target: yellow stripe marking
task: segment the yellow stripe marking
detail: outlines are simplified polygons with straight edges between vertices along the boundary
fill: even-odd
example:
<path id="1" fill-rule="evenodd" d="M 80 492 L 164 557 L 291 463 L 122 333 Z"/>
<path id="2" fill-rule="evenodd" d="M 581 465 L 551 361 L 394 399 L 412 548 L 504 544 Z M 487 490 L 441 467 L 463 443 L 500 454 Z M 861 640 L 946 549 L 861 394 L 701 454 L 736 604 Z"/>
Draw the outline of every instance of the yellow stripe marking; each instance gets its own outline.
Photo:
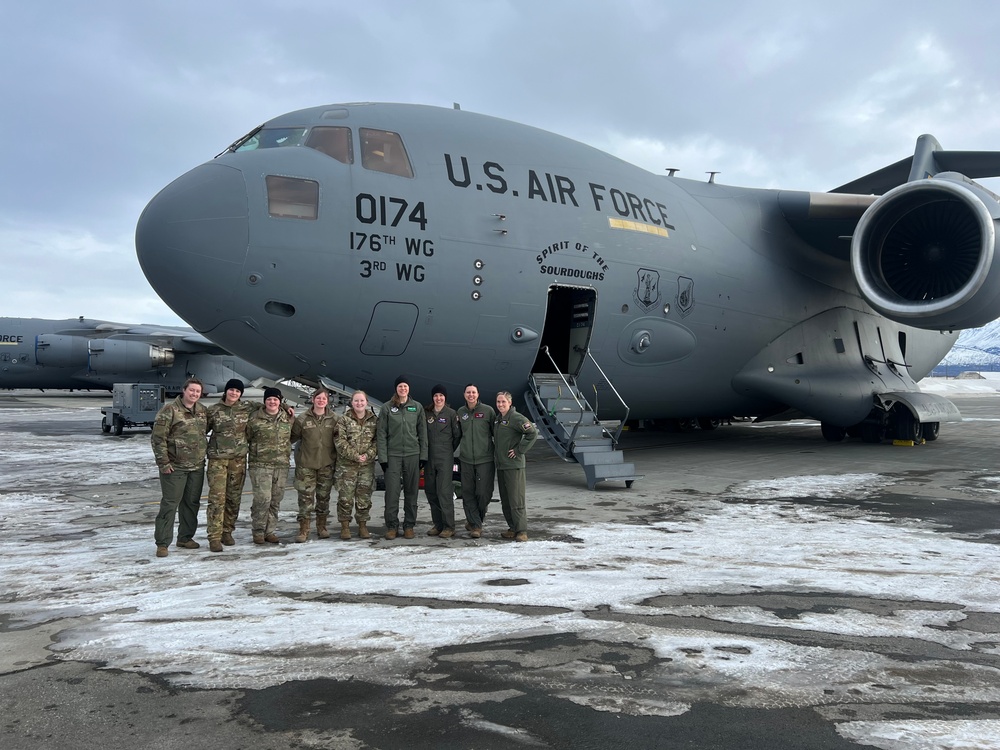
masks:
<path id="1" fill-rule="evenodd" d="M 608 217 L 609 228 L 626 230 L 666 237 L 670 236 L 665 228 L 640 222 Z"/>

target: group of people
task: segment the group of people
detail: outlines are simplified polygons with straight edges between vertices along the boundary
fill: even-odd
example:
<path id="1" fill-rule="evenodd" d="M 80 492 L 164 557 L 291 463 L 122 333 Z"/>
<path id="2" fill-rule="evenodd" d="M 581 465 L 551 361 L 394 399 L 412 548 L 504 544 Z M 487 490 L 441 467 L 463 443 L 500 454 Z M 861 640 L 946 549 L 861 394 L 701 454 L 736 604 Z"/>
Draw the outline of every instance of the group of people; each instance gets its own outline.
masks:
<path id="1" fill-rule="evenodd" d="M 251 530 L 254 544 L 276 544 L 278 511 L 285 489 L 293 444 L 296 448 L 294 485 L 298 498 L 298 542 L 308 541 L 314 516 L 318 538 L 327 538 L 331 494 L 335 484 L 338 492 L 337 511 L 341 539 L 352 539 L 351 520 L 353 512 L 360 538 L 367 538 L 377 461 L 385 477 L 385 539 L 414 538 L 417 517 L 419 478 L 422 471 L 433 524 L 427 534 L 447 539 L 455 535 L 453 467 L 457 450 L 466 528 L 471 538 L 480 538 L 496 480 L 507 527 L 499 536 L 527 542 L 525 455 L 537 438 L 536 426 L 513 408 L 510 392 L 497 393 L 495 409 L 479 401 L 479 389 L 471 383 L 464 390 L 465 403 L 457 411 L 448 406 L 445 386 L 436 385 L 426 408 L 410 397 L 407 377 L 396 378 L 394 397 L 376 415 L 363 391 L 355 391 L 343 416 L 330 409 L 330 393 L 322 386 L 313 393 L 309 410 L 297 417 L 276 388 L 265 388 L 263 403 L 243 401 L 244 383 L 236 379 L 228 381 L 222 400 L 208 408 L 199 402 L 204 387 L 196 377 L 186 381 L 181 395 L 158 411 L 150 438 L 163 492 L 155 526 L 156 557 L 167 557 L 178 517 L 177 548 L 200 548 L 194 537 L 206 469 L 209 483 L 206 533 L 212 553 L 232 545 L 247 472 L 252 484 Z M 399 497 L 403 497 L 402 528 L 399 519 Z"/>

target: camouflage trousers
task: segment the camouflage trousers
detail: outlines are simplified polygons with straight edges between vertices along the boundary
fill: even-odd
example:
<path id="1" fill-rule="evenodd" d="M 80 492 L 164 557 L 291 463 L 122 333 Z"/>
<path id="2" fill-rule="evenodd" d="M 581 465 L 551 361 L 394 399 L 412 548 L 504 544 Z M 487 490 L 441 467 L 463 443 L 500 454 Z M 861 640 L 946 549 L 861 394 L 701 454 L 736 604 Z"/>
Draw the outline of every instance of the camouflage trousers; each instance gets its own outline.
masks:
<path id="1" fill-rule="evenodd" d="M 233 533 L 241 504 L 241 498 L 246 476 L 247 461 L 246 456 L 232 459 L 218 458 L 209 458 L 207 468 L 208 493 L 206 534 L 209 540 L 219 540 L 223 532 Z"/>
<path id="2" fill-rule="evenodd" d="M 372 504 L 371 498 L 374 486 L 374 463 L 362 464 L 342 460 L 338 463 L 337 478 L 337 486 L 338 492 L 337 511 L 338 521 L 350 521 L 353 508 L 355 514 L 355 518 L 358 523 L 367 523 L 370 517 L 370 512 Z"/>
<path id="3" fill-rule="evenodd" d="M 294 477 L 294 486 L 298 494 L 298 511 L 297 520 L 311 520 L 314 512 L 318 516 L 329 516 L 331 491 L 334 483 L 334 471 L 335 467 L 333 465 L 320 469 L 310 469 L 296 465 Z"/>
<path id="4" fill-rule="evenodd" d="M 253 499 L 251 511 L 251 527 L 254 534 L 270 534 L 276 531 L 278 512 L 284 494 L 288 471 L 288 467 L 251 466 L 249 471 L 253 492 Z"/>

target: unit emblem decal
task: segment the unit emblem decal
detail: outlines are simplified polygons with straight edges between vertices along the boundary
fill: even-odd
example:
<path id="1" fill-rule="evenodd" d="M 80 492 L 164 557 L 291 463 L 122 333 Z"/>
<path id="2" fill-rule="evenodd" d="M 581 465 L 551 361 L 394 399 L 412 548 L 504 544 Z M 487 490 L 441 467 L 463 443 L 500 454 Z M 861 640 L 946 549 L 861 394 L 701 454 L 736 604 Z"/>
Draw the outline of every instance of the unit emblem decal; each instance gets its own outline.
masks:
<path id="1" fill-rule="evenodd" d="M 640 268 L 637 272 L 637 285 L 634 291 L 634 298 L 637 304 L 647 313 L 658 304 L 660 297 L 659 280 L 659 273 L 654 270 Z"/>

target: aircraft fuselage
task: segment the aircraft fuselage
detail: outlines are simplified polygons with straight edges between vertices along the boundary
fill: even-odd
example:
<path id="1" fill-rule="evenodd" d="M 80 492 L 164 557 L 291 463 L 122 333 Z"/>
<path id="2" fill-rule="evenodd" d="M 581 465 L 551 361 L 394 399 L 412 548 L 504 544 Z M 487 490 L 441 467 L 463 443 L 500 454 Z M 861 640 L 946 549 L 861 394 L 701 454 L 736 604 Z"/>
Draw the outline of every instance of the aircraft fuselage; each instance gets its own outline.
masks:
<path id="1" fill-rule="evenodd" d="M 310 381 L 325 377 L 388 400 L 396 377 L 405 372 L 418 401 L 440 382 L 459 403 L 465 383 L 475 382 L 488 402 L 499 389 L 523 394 L 529 373 L 554 366 L 564 373 L 578 371 L 582 388 L 610 415 L 622 411 L 610 388 L 614 386 L 637 418 L 773 413 L 791 405 L 805 412 L 813 392 L 825 405 L 811 412 L 827 419 L 842 397 L 853 424 L 873 391 L 911 388 L 945 355 L 957 336 L 903 326 L 876 314 L 859 295 L 848 263 L 810 246 L 788 227 L 776 191 L 746 189 L 655 175 L 578 142 L 522 125 L 466 112 L 411 105 L 322 106 L 277 117 L 252 139 L 182 176 L 153 199 L 140 220 L 136 240 L 142 268 L 161 297 L 196 330 L 267 370 Z M 866 367 L 866 358 L 906 364 L 899 375 Z M 758 386 L 770 368 L 789 384 Z M 848 383 L 830 388 L 823 380 L 832 374 Z M 587 349 L 604 374 L 582 354 Z"/>

